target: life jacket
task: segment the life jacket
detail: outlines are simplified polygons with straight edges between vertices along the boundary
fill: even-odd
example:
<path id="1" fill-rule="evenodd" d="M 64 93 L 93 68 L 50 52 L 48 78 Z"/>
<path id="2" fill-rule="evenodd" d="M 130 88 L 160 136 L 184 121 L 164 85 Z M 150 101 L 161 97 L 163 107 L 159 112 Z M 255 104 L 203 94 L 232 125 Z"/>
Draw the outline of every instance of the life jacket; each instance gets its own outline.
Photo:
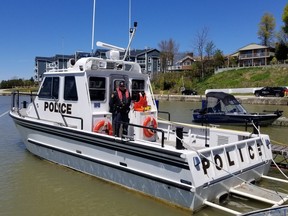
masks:
<path id="1" fill-rule="evenodd" d="M 140 92 L 139 95 L 139 101 L 134 103 L 134 110 L 139 111 L 141 111 L 146 110 L 144 109 L 148 106 L 146 97 L 145 93 L 143 96 Z"/>
<path id="2" fill-rule="evenodd" d="M 123 97 L 123 96 L 121 91 L 118 87 L 116 90 L 118 95 L 118 97 L 122 103 Z M 126 99 L 128 102 L 130 95 L 129 97 L 129 92 L 126 88 L 125 93 Z"/>

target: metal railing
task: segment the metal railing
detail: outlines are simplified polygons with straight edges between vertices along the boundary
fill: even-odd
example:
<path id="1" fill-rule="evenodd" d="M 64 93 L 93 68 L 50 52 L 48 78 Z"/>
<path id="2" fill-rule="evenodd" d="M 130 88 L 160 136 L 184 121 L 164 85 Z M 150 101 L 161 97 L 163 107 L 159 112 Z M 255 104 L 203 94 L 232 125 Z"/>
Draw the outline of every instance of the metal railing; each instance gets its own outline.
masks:
<path id="1" fill-rule="evenodd" d="M 164 130 L 156 128 L 144 126 L 143 125 L 139 125 L 125 122 L 120 121 L 118 122 L 114 122 L 121 125 L 120 126 L 124 124 L 125 125 L 136 127 L 145 129 L 149 129 L 153 131 L 156 131 L 161 132 L 161 147 L 164 148 L 164 138 L 165 140 L 164 133 L 165 133 Z"/>
<path id="2" fill-rule="evenodd" d="M 20 104 L 20 96 L 26 96 L 30 97 L 30 103 L 32 103 L 38 120 L 40 120 L 41 119 L 37 108 L 35 104 L 33 96 L 34 97 L 39 96 L 39 95 L 32 92 L 28 93 L 20 93 L 19 90 L 16 90 L 12 92 L 12 97 L 11 110 L 15 110 L 15 108 L 16 108 L 18 115 L 21 116 L 20 109 L 23 108 L 27 108 L 27 101 L 25 100 L 23 100 L 22 104 L 23 104 L 21 108 Z M 82 118 L 73 116 L 64 115 L 62 114 L 60 109 L 59 115 L 60 114 L 66 127 L 68 127 L 68 125 L 65 118 L 69 118 L 76 119 L 80 120 L 81 128 L 82 131 L 84 126 L 83 120 Z M 52 99 L 56 102 L 56 98 Z"/>

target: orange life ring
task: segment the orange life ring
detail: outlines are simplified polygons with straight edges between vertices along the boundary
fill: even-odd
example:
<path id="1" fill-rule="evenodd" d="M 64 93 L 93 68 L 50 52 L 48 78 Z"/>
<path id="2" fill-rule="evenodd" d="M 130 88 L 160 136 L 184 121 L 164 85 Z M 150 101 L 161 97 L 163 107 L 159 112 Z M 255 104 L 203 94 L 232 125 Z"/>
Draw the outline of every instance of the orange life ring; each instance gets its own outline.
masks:
<path id="1" fill-rule="evenodd" d="M 148 127 L 157 128 L 157 121 L 155 120 L 156 119 L 150 116 L 149 116 L 144 120 L 143 125 L 143 126 Z M 149 138 L 153 136 L 156 132 L 153 130 L 147 128 L 143 128 L 144 135 Z"/>
<path id="2" fill-rule="evenodd" d="M 94 125 L 93 132 L 111 135 L 113 135 L 113 130 L 112 125 L 109 121 L 103 120 L 99 121 L 95 126 Z"/>

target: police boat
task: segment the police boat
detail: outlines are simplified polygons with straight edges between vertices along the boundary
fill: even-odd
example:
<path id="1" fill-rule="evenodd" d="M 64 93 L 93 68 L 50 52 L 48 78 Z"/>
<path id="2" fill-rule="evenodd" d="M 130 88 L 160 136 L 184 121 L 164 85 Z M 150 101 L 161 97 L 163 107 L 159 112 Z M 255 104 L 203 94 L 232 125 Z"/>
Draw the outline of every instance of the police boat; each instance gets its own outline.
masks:
<path id="1" fill-rule="evenodd" d="M 268 179 L 275 181 L 286 181 L 266 176 L 273 160 L 270 138 L 266 134 L 227 130 L 219 128 L 174 122 L 158 118 L 158 111 L 149 76 L 142 71 L 138 63 L 120 59 L 120 54 L 124 49 L 102 43 L 96 43 L 109 49 L 105 58 L 92 57 L 83 57 L 71 63 L 67 69 L 56 69 L 45 72 L 38 93 L 24 94 L 17 91 L 13 92 L 10 114 L 29 152 L 47 160 L 137 191 L 179 207 L 193 211 L 197 211 L 206 206 L 216 208 L 235 215 L 243 213 L 223 206 L 223 201 L 234 195 L 256 200 L 275 206 L 281 205 L 286 202 L 288 198 L 286 194 L 262 188 L 254 184 L 262 179 Z M 114 135 L 112 114 L 109 107 L 111 96 L 120 81 L 124 81 L 131 96 L 131 103 L 129 115 L 130 122 L 117 122 L 122 125 L 127 124 L 128 128 L 127 134 Z"/>

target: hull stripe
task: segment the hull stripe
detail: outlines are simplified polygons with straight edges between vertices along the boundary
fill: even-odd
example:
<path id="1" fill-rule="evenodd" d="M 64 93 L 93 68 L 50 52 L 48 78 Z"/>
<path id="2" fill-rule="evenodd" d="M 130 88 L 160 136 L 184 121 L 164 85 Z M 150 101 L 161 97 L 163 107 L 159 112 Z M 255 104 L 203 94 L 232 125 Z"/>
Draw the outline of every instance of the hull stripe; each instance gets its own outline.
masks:
<path id="1" fill-rule="evenodd" d="M 149 179 L 171 186 L 176 187 L 183 190 L 190 191 L 191 191 L 191 186 L 192 185 L 188 186 L 175 182 L 171 181 L 151 175 L 142 172 L 138 172 L 134 170 L 132 170 L 124 166 L 119 165 L 119 166 L 99 160 L 98 160 L 94 158 L 86 157 L 82 155 L 60 149 L 54 147 L 48 146 L 45 145 L 30 139 L 28 139 L 28 142 L 34 145 L 38 146 L 65 154 L 73 156 L 84 160 L 94 162 L 92 163 L 100 164 L 120 170 L 126 172 Z"/>

